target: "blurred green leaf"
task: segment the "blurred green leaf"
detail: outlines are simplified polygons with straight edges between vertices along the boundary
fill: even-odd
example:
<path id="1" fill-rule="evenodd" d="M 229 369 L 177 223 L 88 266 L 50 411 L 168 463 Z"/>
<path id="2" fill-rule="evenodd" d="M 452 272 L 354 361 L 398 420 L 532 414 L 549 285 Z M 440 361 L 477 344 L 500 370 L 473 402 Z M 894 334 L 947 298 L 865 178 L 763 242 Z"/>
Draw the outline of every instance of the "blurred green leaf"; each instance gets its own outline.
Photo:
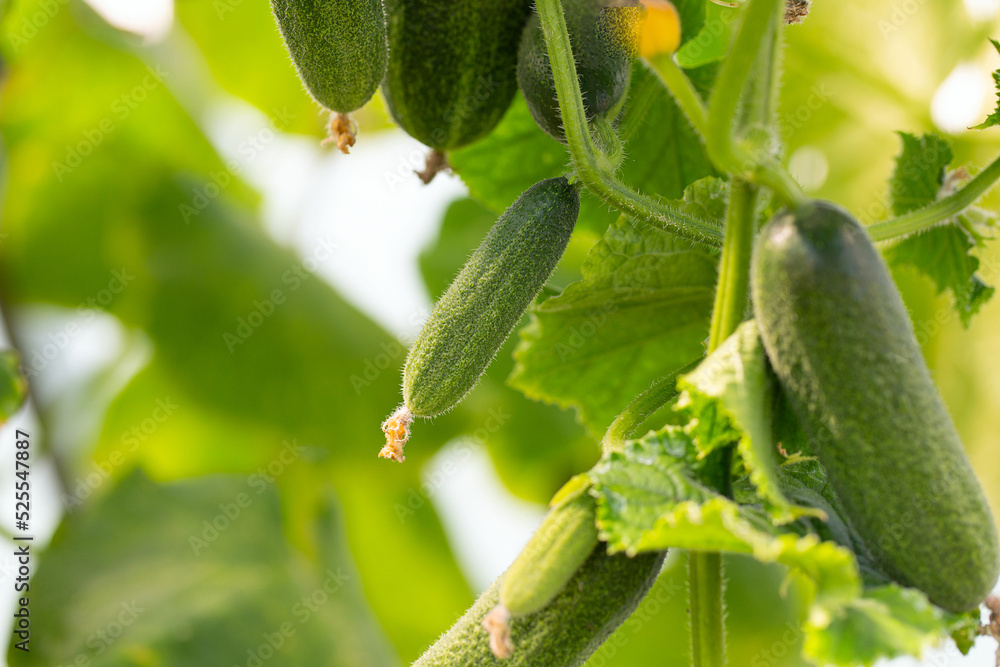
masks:
<path id="1" fill-rule="evenodd" d="M 518 363 L 509 381 L 528 396 L 579 408 L 584 422 L 595 434 L 600 434 L 620 411 L 655 379 L 670 374 L 702 355 L 715 287 L 716 276 L 715 259 L 666 232 L 637 228 L 629 221 L 621 221 L 612 226 L 590 253 L 583 267 L 583 280 L 568 286 L 561 294 L 532 308 L 532 323 L 521 332 L 521 342 L 515 354 Z"/>
<path id="2" fill-rule="evenodd" d="M 0 425 L 16 413 L 21 407 L 27 397 L 28 387 L 27 382 L 20 370 L 21 360 L 17 352 L 3 349 L 0 353 Z"/>
<path id="3" fill-rule="evenodd" d="M 934 282 L 939 292 L 950 291 L 962 322 L 967 328 L 972 317 L 993 294 L 995 289 L 985 284 L 977 274 L 980 261 L 971 251 L 981 248 L 985 239 L 993 237 L 997 224 L 996 215 L 977 209 L 970 209 L 943 225 L 906 239 L 888 249 L 885 254 L 890 264 L 896 266 L 911 266 Z M 953 155 L 949 142 L 932 133 L 920 137 L 900 132 L 903 144 L 890 185 L 893 214 L 900 215 L 921 208 L 944 196 L 943 190 L 956 187 L 947 182 L 945 168 L 951 162 Z"/>
<path id="4" fill-rule="evenodd" d="M 198 664 L 238 664 L 275 657 L 281 665 L 397 665 L 363 600 L 357 576 L 344 548 L 336 510 L 328 502 L 316 517 L 314 527 L 319 557 L 311 562 L 287 546 L 277 494 L 245 477 L 206 477 L 164 486 L 154 484 L 137 471 L 100 502 L 65 519 L 31 582 L 32 640 L 30 654 L 11 648 L 7 656 L 12 665 L 74 664 L 85 658 L 92 665 L 157 664 L 165 667 Z"/>
<path id="5" fill-rule="evenodd" d="M 279 33 L 268 0 L 218 0 L 211 2 L 199 0 L 179 0 L 176 5 L 177 18 L 194 39 L 214 77 L 226 91 L 251 103 L 269 116 L 277 127 L 285 131 L 317 135 L 322 134 L 326 119 L 322 107 L 312 100 L 299 79 Z"/>
<path id="6" fill-rule="evenodd" d="M 434 301 L 446 290 L 471 254 L 495 223 L 498 216 L 475 200 L 466 198 L 458 200 L 449 205 L 442 222 L 436 242 L 422 251 L 419 257 L 419 265 L 424 282 Z"/>

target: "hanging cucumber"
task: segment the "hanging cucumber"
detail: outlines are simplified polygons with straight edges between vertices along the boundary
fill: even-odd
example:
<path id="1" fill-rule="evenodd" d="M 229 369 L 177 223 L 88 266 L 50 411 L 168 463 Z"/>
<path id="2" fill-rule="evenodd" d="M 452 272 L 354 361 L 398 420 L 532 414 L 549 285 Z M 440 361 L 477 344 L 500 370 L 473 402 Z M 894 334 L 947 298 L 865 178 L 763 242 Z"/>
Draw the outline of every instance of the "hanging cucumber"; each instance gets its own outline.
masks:
<path id="1" fill-rule="evenodd" d="M 280 30 L 299 76 L 314 99 L 334 113 L 330 125 L 331 139 L 345 154 L 354 143 L 352 124 L 347 114 L 363 106 L 373 95 L 385 75 L 388 59 L 387 29 L 382 0 L 272 0 L 272 8 Z"/>
<path id="2" fill-rule="evenodd" d="M 632 62 L 638 51 L 644 12 L 642 7 L 606 6 L 599 0 L 563 0 L 563 9 L 573 49 L 580 86 L 588 119 L 599 117 L 615 118 L 624 100 L 630 83 Z M 554 81 L 544 36 L 538 17 L 534 15 L 525 30 L 519 49 L 517 75 L 518 83 L 534 119 L 543 130 L 560 141 L 565 141 Z"/>
<path id="3" fill-rule="evenodd" d="M 990 592 L 1000 570 L 996 526 L 958 435 L 927 368 L 904 305 L 885 264 L 863 229 L 843 209 L 816 201 L 794 212 L 780 214 L 763 229 L 753 257 L 752 284 L 754 308 L 768 356 L 848 515 L 887 573 L 902 584 L 922 589 L 933 603 L 952 611 L 972 610 Z"/>
<path id="4" fill-rule="evenodd" d="M 550 276 L 563 253 L 576 223 L 580 205 L 578 191 L 564 177 L 544 180 L 530 188 L 505 211 L 435 306 L 408 354 L 403 373 L 403 405 L 382 424 L 387 441 L 379 456 L 401 461 L 413 416 L 431 417 L 450 410 L 471 390 Z"/>
<path id="5" fill-rule="evenodd" d="M 383 88 L 390 111 L 399 125 L 414 138 L 438 151 L 461 147 L 487 134 L 499 121 L 511 103 L 516 90 L 516 63 L 518 42 L 530 12 L 531 0 L 386 0 L 390 54 L 388 69 Z"/>

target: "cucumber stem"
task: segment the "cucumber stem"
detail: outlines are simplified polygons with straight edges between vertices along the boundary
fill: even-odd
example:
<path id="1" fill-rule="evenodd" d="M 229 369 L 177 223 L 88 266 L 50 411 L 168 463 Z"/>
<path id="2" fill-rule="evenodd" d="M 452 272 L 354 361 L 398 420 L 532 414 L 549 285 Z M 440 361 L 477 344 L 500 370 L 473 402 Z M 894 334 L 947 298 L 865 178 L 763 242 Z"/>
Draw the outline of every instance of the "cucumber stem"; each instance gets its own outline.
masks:
<path id="1" fill-rule="evenodd" d="M 720 553 L 689 552 L 689 578 L 692 648 L 692 666 L 697 667 L 722 667 L 725 663 L 725 647 L 723 595 L 724 583 L 722 577 L 722 562 Z"/>
<path id="2" fill-rule="evenodd" d="M 723 250 L 720 265 L 720 270 L 709 340 L 709 352 L 717 348 L 739 325 L 743 320 L 748 298 L 750 264 L 754 226 L 754 211 L 756 200 L 756 187 L 741 178 L 735 177 L 731 181 Z"/>
<path id="3" fill-rule="evenodd" d="M 613 175 L 602 168 L 598 152 L 589 131 L 570 41 L 560 0 L 537 0 L 536 7 L 545 37 L 565 134 L 575 169 L 581 181 L 593 193 L 611 205 L 635 219 L 643 221 L 693 242 L 713 248 L 721 247 L 722 233 L 716 226 L 637 193 L 619 182 Z"/>
<path id="4" fill-rule="evenodd" d="M 743 16 L 740 28 L 730 53 L 720 67 L 709 102 L 705 136 L 709 157 L 719 170 L 737 174 L 771 189 L 789 204 L 798 206 L 807 202 L 808 198 L 794 179 L 768 150 L 754 150 L 743 142 L 734 142 L 732 136 L 741 94 L 745 87 L 750 73 L 762 51 L 776 33 L 771 30 L 776 18 L 783 15 L 784 0 L 749 0 Z M 767 96 L 751 103 L 765 109 L 769 108 L 774 82 L 769 75 L 763 86 Z M 773 61 L 776 55 L 775 49 L 769 49 L 768 60 Z M 774 73 L 769 67 L 768 74 Z"/>
<path id="5" fill-rule="evenodd" d="M 992 187 L 1000 176 L 1000 157 L 998 157 L 963 187 L 951 195 L 925 207 L 897 217 L 871 225 L 866 229 L 873 241 L 880 242 L 901 239 L 916 233 L 932 228 L 969 207 Z"/>
<path id="6" fill-rule="evenodd" d="M 691 81 L 680 67 L 673 61 L 672 56 L 666 56 L 656 60 L 656 67 L 672 96 L 693 127 L 702 137 L 706 137 L 708 112 L 705 103 Z"/>

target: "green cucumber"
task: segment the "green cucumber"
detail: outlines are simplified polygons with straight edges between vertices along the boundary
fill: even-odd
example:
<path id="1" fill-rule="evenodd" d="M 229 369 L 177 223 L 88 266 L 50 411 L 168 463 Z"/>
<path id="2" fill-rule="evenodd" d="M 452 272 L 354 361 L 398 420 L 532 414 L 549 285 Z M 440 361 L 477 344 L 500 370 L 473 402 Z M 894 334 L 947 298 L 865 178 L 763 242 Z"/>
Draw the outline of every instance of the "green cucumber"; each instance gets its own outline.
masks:
<path id="1" fill-rule="evenodd" d="M 540 182 L 530 188 L 504 212 L 434 307 L 407 356 L 403 374 L 403 405 L 381 425 L 388 441 L 379 456 L 400 461 L 413 417 L 433 417 L 452 409 L 473 388 L 511 332 L 553 272 L 565 249 L 575 225 L 580 205 L 577 189 L 561 176 Z"/>
<path id="2" fill-rule="evenodd" d="M 597 0 L 564 0 L 562 4 L 575 58 L 578 77 L 588 119 L 616 116 L 629 87 L 632 61 L 637 55 L 644 12 L 643 7 L 602 7 Z M 539 127 L 558 140 L 565 141 L 554 81 L 544 36 L 538 17 L 534 15 L 526 28 L 519 48 L 517 78 L 531 113 Z"/>
<path id="3" fill-rule="evenodd" d="M 579 482 L 580 478 L 575 478 L 568 484 L 576 486 L 563 500 L 559 494 L 546 518 L 517 558 L 504 575 L 500 585 L 499 602 L 510 616 L 516 617 L 536 612 L 544 607 L 560 592 L 599 543 L 596 521 L 596 500 L 587 493 L 588 484 Z"/>
<path id="4" fill-rule="evenodd" d="M 531 0 L 386 0 L 390 54 L 388 69 L 383 89 L 392 116 L 407 133 L 437 151 L 459 148 L 487 134 L 500 120 L 512 101 L 516 90 L 516 65 L 518 42 L 530 12 Z"/>
<path id="5" fill-rule="evenodd" d="M 560 593 L 547 605 L 538 612 L 510 619 L 509 631 L 513 650 L 507 658 L 497 658 L 490 646 L 490 635 L 481 625 L 498 603 L 500 582 L 495 582 L 458 621 L 455 625 L 421 656 L 412 667 L 454 667 L 459 665 L 481 667 L 576 667 L 583 664 L 635 609 L 655 582 L 666 552 L 643 553 L 631 558 L 623 553 L 610 556 L 598 545 Z"/>
<path id="6" fill-rule="evenodd" d="M 781 213 L 765 226 L 754 250 L 752 274 L 754 309 L 769 359 L 848 516 L 887 574 L 900 583 L 923 590 L 932 602 L 952 612 L 975 608 L 989 593 L 1000 571 L 997 531 L 988 506 L 948 412 L 930 376 L 905 307 L 884 262 L 861 226 L 841 208 L 815 201 L 794 212 Z"/>
<path id="7" fill-rule="evenodd" d="M 300 78 L 316 101 L 331 111 L 347 114 L 363 106 L 373 95 L 385 75 L 388 59 L 387 29 L 382 0 L 272 0 L 272 8 L 280 30 Z"/>

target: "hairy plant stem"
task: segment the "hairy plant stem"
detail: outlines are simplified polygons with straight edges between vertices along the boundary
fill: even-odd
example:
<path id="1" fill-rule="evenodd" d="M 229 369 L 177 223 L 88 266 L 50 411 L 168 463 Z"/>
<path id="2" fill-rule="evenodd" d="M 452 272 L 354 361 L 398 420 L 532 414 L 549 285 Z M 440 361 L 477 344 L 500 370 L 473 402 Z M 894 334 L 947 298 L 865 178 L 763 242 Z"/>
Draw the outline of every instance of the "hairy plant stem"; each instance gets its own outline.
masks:
<path id="1" fill-rule="evenodd" d="M 748 299 L 750 262 L 754 232 L 754 212 L 757 191 L 755 186 L 738 177 L 734 177 L 731 182 L 724 241 L 709 340 L 709 352 L 717 348 L 742 322 Z"/>
<path id="2" fill-rule="evenodd" d="M 785 0 L 749 0 L 736 38 L 731 51 L 720 67 L 709 102 L 705 136 L 709 156 L 718 169 L 742 176 L 748 180 L 765 185 L 773 190 L 789 204 L 797 206 L 808 200 L 801 188 L 767 148 L 755 147 L 747 141 L 733 141 L 733 130 L 742 91 L 764 45 L 770 45 L 769 61 L 773 62 L 777 54 L 773 47 L 776 35 L 775 18 L 783 16 Z M 748 105 L 769 108 L 774 91 L 774 69 L 767 68 L 760 89 L 767 93 L 750 101 Z"/>
<path id="3" fill-rule="evenodd" d="M 928 229 L 959 213 L 970 206 L 990 189 L 1000 177 L 1000 157 L 998 157 L 963 187 L 949 196 L 918 210 L 869 226 L 867 230 L 872 239 L 878 242 L 900 239 Z"/>
<path id="4" fill-rule="evenodd" d="M 725 664 L 725 644 L 722 626 L 724 616 L 722 567 L 721 554 L 704 552 L 689 552 L 689 578 L 691 629 L 692 663 L 693 667 L 720 667 Z"/>
<path id="5" fill-rule="evenodd" d="M 571 45 L 560 0 L 537 0 L 536 6 L 545 37 L 565 134 L 575 169 L 581 181 L 591 192 L 629 216 L 678 235 L 693 242 L 717 249 L 722 243 L 722 235 L 716 226 L 635 192 L 621 183 L 601 165 L 603 161 L 590 133 L 584 108 Z"/>
<path id="6" fill-rule="evenodd" d="M 602 453 L 606 454 L 623 450 L 626 440 L 635 436 L 638 428 L 655 412 L 677 396 L 676 382 L 678 378 L 694 370 L 703 359 L 699 359 L 671 374 L 656 380 L 648 389 L 637 396 L 615 419 L 609 427 L 602 440 Z"/>

